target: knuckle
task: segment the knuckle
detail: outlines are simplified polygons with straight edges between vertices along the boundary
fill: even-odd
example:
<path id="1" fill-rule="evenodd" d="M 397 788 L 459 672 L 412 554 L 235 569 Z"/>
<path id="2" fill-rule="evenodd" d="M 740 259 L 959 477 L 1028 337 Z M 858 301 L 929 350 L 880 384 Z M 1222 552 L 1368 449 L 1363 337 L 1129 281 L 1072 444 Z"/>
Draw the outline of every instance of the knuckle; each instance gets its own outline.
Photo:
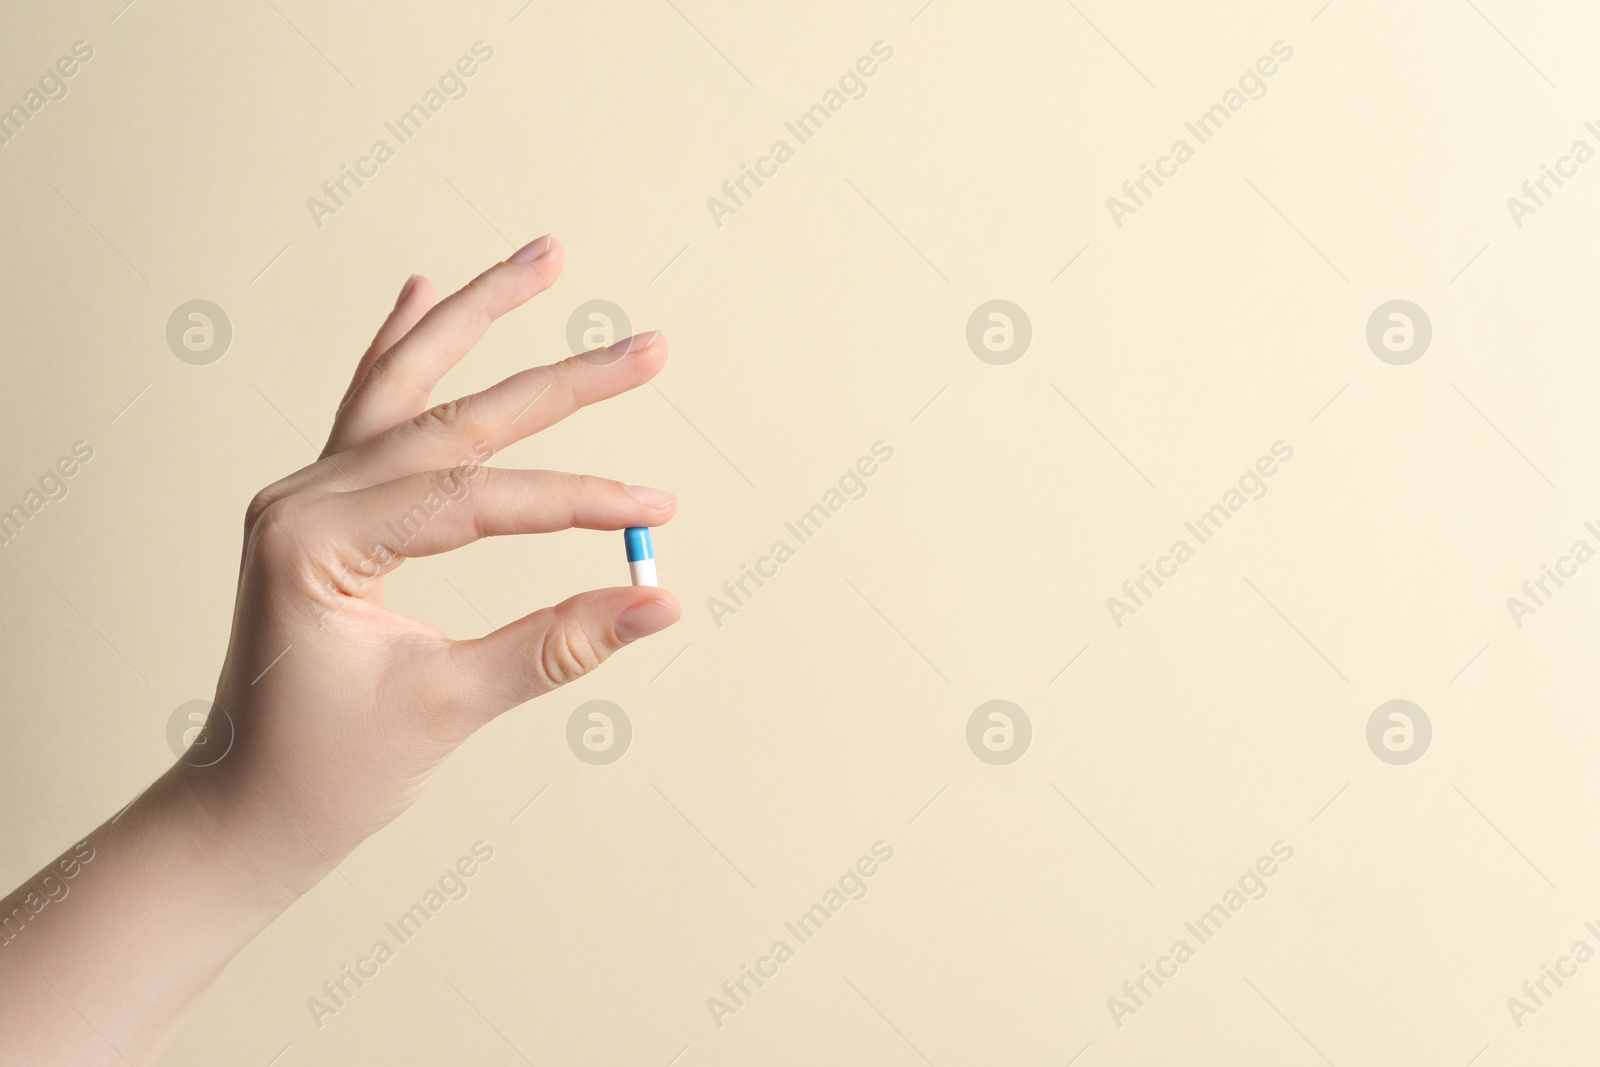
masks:
<path id="1" fill-rule="evenodd" d="M 353 392 L 351 400 L 389 381 L 393 376 L 397 362 L 396 347 L 392 346 L 376 358 L 370 366 L 362 381 Z"/>
<path id="2" fill-rule="evenodd" d="M 569 684 L 593 670 L 601 663 L 603 656 L 588 635 L 581 627 L 558 620 L 541 636 L 533 668 L 542 676 L 540 680 L 553 688 Z"/>
<path id="3" fill-rule="evenodd" d="M 417 360 L 409 355 L 404 338 L 376 359 L 350 398 L 349 404 L 355 404 L 358 399 L 370 403 L 393 399 L 404 402 L 417 402 L 419 408 L 425 404 L 430 385 L 418 377 Z"/>
<path id="4" fill-rule="evenodd" d="M 301 497 L 290 495 L 276 498 L 262 506 L 250 529 L 249 540 L 257 549 L 272 555 L 301 553 L 309 547 L 310 541 L 309 503 Z"/>
<path id="5" fill-rule="evenodd" d="M 268 487 L 256 493 L 247 506 L 244 521 L 245 532 L 247 537 L 255 529 L 261 517 L 267 510 L 279 497 L 276 487 Z"/>
<path id="6" fill-rule="evenodd" d="M 604 499 L 620 488 L 620 483 L 588 474 L 570 475 L 566 483 L 569 496 L 569 503 L 576 506 L 584 502 Z"/>
<path id="7" fill-rule="evenodd" d="M 494 308 L 498 305 L 503 288 L 501 271 L 492 268 L 472 279 L 461 291 L 463 310 L 469 313 L 480 331 L 487 330 L 495 316 Z"/>
<path id="8" fill-rule="evenodd" d="M 471 433 L 478 421 L 478 404 L 470 397 L 462 397 L 434 405 L 417 417 L 418 428 L 424 433 L 434 432 L 452 436 Z"/>

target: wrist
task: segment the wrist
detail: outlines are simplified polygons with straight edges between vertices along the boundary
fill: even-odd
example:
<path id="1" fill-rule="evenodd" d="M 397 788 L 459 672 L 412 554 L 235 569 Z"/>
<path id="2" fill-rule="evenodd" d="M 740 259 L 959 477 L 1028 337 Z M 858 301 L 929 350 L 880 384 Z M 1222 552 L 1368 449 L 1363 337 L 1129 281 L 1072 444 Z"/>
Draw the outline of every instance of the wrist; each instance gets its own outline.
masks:
<path id="1" fill-rule="evenodd" d="M 333 861 L 324 858 L 242 767 L 217 765 L 198 767 L 178 762 L 157 785 L 170 781 L 177 802 L 187 809 L 183 821 L 191 834 L 196 853 L 204 853 L 217 878 L 227 883 L 234 897 L 261 918 L 263 926 L 317 884 L 332 868 Z"/>

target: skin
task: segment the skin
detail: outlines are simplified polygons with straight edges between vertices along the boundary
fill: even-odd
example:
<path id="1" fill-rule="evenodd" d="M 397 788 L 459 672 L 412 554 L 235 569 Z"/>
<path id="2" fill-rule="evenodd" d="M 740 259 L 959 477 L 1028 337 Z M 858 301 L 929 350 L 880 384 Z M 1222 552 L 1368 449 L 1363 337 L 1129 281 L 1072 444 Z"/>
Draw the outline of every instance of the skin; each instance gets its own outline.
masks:
<path id="1" fill-rule="evenodd" d="M 429 408 L 431 390 L 500 317 L 551 286 L 565 262 L 562 246 L 545 236 L 440 302 L 427 278 L 412 277 L 357 367 L 319 461 L 262 490 L 248 507 L 232 634 L 211 717 L 189 753 L 129 805 L 0 903 L 0 1064 L 154 1064 L 164 1056 L 202 993 L 236 953 L 357 846 L 408 808 L 446 757 L 489 719 L 591 672 L 620 647 L 676 623 L 682 608 L 665 590 L 627 587 L 586 591 L 475 639 L 456 640 L 383 606 L 383 577 L 407 558 L 450 551 L 484 536 L 661 525 L 674 515 L 671 494 L 588 476 L 489 467 L 491 454 L 577 411 L 649 381 L 666 362 L 668 345 L 659 333 L 637 335 L 602 351 L 523 371 L 480 393 Z"/>

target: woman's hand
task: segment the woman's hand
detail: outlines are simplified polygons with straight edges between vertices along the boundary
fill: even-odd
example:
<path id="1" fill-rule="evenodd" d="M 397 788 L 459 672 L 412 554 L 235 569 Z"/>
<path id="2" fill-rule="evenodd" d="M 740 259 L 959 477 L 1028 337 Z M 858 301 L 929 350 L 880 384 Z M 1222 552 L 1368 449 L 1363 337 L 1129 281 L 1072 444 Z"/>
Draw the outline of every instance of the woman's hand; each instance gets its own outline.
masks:
<path id="1" fill-rule="evenodd" d="M 383 577 L 408 558 L 445 552 L 487 535 L 660 525 L 675 513 L 671 494 L 592 476 L 489 467 L 493 454 L 586 406 L 648 382 L 664 365 L 668 347 L 659 332 L 627 338 L 607 349 L 520 372 L 484 392 L 430 407 L 431 390 L 499 317 L 550 287 L 563 266 L 562 248 L 547 236 L 531 243 L 440 303 L 426 278 L 411 278 L 356 370 L 321 459 L 258 493 L 248 510 L 232 635 L 210 719 L 195 748 L 127 808 L 0 903 L 0 1063 L 155 1063 L 171 1043 L 195 1000 L 237 951 L 363 840 L 403 812 L 444 758 L 490 718 L 587 673 L 624 645 L 669 626 L 681 616 L 676 599 L 660 589 L 623 587 L 586 591 L 480 637 L 458 641 L 383 606 Z"/>
<path id="2" fill-rule="evenodd" d="M 666 362 L 667 344 L 658 332 L 623 339 L 610 348 L 523 371 L 480 393 L 429 407 L 431 390 L 498 318 L 551 286 L 564 264 L 561 246 L 545 236 L 435 305 L 426 279 L 412 278 L 355 372 L 320 460 L 258 493 L 248 511 L 234 632 L 216 695 L 234 730 L 227 758 L 187 776 L 204 806 L 223 824 L 251 826 L 249 855 L 262 856 L 259 840 L 277 842 L 266 854 L 279 871 L 302 870 L 311 881 L 406 808 L 441 760 L 490 718 L 590 672 L 620 647 L 675 623 L 681 612 L 673 596 L 657 589 L 624 587 L 585 592 L 472 640 L 458 641 L 383 606 L 383 577 L 408 558 L 450 551 L 485 536 L 660 525 L 675 513 L 670 493 L 591 476 L 488 466 L 493 454 L 587 406 L 648 382 Z M 217 723 L 209 732 L 218 744 L 228 724 Z"/>

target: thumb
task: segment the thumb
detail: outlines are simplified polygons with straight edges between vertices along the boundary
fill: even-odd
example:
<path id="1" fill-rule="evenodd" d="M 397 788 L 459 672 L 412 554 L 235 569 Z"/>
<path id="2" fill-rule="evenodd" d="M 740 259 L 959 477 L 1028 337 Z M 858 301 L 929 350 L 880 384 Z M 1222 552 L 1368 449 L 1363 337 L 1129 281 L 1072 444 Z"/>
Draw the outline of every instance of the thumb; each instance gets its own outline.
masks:
<path id="1" fill-rule="evenodd" d="M 542 609 L 481 637 L 456 643 L 451 652 L 456 691 L 479 693 L 482 721 L 588 674 L 625 645 L 671 626 L 682 616 L 681 606 L 673 595 L 658 588 L 624 587 L 583 592 L 551 608 Z"/>

